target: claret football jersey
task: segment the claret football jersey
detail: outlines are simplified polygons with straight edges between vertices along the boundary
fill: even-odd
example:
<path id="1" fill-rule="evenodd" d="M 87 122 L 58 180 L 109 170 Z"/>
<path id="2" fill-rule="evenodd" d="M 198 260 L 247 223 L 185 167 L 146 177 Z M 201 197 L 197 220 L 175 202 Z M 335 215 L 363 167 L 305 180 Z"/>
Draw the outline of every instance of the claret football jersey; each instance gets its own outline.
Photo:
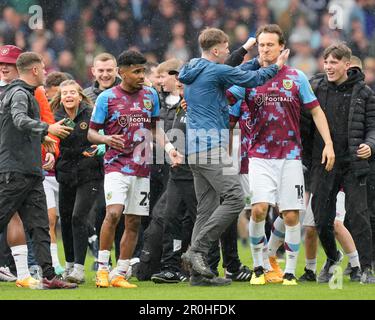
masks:
<path id="1" fill-rule="evenodd" d="M 107 147 L 104 159 L 105 173 L 116 172 L 120 172 L 126 175 L 145 177 L 149 176 L 149 165 L 152 158 L 151 152 L 152 130 L 151 121 L 158 121 L 160 108 L 158 95 L 155 89 L 145 86 L 140 90 L 134 93 L 127 93 L 119 84 L 101 93 L 98 97 L 93 112 L 90 123 L 90 127 L 96 130 L 103 129 L 106 135 L 122 135 L 125 147 L 122 151 Z"/>
<path id="2" fill-rule="evenodd" d="M 231 105 L 238 99 L 245 99 L 249 110 L 248 120 L 249 135 L 248 152 L 249 158 L 280 159 L 301 160 L 300 118 L 300 108 L 303 107 L 309 110 L 320 105 L 304 73 L 288 66 L 284 66 L 275 77 L 266 82 L 264 85 L 254 88 L 243 88 L 236 86 L 230 88 L 228 94 Z"/>

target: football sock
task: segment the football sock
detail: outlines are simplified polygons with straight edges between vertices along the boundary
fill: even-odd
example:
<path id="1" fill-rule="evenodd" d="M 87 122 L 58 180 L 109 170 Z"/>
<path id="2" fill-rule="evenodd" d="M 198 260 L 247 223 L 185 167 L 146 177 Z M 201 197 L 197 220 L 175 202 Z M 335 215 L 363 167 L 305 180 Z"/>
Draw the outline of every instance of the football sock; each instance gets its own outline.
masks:
<path id="1" fill-rule="evenodd" d="M 284 243 L 285 235 L 285 226 L 283 218 L 277 217 L 272 226 L 270 238 L 268 244 L 268 255 L 271 256 L 276 256 L 276 253 L 279 247 Z"/>
<path id="2" fill-rule="evenodd" d="M 99 250 L 98 257 L 98 270 L 109 270 L 109 265 L 110 251 L 108 250 Z"/>
<path id="3" fill-rule="evenodd" d="M 351 267 L 360 267 L 359 256 L 357 250 L 353 251 L 355 252 L 349 253 L 346 255 L 348 256 Z"/>
<path id="4" fill-rule="evenodd" d="M 27 245 L 17 245 L 19 246 L 14 246 L 10 248 L 15 262 L 17 273 L 17 278 L 18 280 L 22 280 L 31 276 L 28 267 L 27 257 L 28 253 Z"/>
<path id="5" fill-rule="evenodd" d="M 264 243 L 262 255 L 263 257 L 263 265 L 265 269 L 266 270 L 268 271 L 272 269 L 271 265 L 270 265 L 268 253 L 268 247 L 267 238 L 265 235 L 264 239 Z"/>
<path id="6" fill-rule="evenodd" d="M 307 259 L 306 257 L 305 262 L 306 260 L 306 269 L 313 271 L 315 273 L 316 273 L 317 261 L 316 257 L 315 259 Z"/>
<path id="7" fill-rule="evenodd" d="M 50 246 L 51 255 L 52 259 L 52 263 L 53 267 L 61 266 L 60 265 L 58 254 L 58 251 L 57 244 L 55 243 L 51 243 Z"/>
<path id="8" fill-rule="evenodd" d="M 252 217 L 250 218 L 249 227 L 250 244 L 253 260 L 253 267 L 255 268 L 259 266 L 265 267 L 263 265 L 263 250 L 265 235 L 265 220 L 258 222 L 258 223 L 254 221 Z"/>
<path id="9" fill-rule="evenodd" d="M 119 259 L 117 262 L 117 269 L 118 273 L 125 276 L 128 271 L 130 264 L 130 259 L 126 259 L 126 260 Z"/>
<path id="10" fill-rule="evenodd" d="M 283 273 L 288 273 L 295 274 L 299 249 L 301 238 L 301 230 L 300 223 L 296 224 L 298 225 L 292 226 L 285 226 L 286 230 L 285 235 L 285 244 L 284 244 L 286 252 L 286 261 L 285 272 Z"/>

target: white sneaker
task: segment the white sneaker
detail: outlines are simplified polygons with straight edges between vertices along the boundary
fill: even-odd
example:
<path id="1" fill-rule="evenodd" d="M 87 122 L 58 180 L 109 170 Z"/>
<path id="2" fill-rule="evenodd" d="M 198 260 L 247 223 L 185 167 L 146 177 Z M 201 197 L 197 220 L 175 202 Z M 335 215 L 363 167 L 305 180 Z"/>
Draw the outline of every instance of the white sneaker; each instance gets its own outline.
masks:
<path id="1" fill-rule="evenodd" d="M 78 270 L 73 270 L 72 272 L 67 275 L 66 280 L 67 282 L 81 284 L 85 282 L 85 276 L 84 272 L 76 271 Z"/>
<path id="2" fill-rule="evenodd" d="M 8 267 L 0 267 L 0 281 L 7 282 L 15 282 L 17 279 L 17 277 L 13 275 L 10 271 Z"/>

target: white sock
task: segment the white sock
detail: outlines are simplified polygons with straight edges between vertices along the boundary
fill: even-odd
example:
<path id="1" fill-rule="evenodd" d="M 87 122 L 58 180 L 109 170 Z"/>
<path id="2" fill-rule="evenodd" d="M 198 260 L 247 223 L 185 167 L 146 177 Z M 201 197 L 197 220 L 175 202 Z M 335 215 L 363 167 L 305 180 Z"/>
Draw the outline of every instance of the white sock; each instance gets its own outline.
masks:
<path id="1" fill-rule="evenodd" d="M 124 275 L 126 274 L 129 268 L 130 264 L 130 259 L 123 260 L 119 259 L 117 262 L 117 266 L 116 268 L 119 274 Z"/>
<path id="2" fill-rule="evenodd" d="M 60 265 L 58 254 L 58 251 L 57 244 L 55 243 L 51 243 L 50 246 L 51 255 L 52 259 L 52 263 L 53 267 L 61 266 Z"/>
<path id="3" fill-rule="evenodd" d="M 284 242 L 285 236 L 285 224 L 283 219 L 279 217 L 277 217 L 272 226 L 272 228 L 270 238 L 268 244 L 268 254 L 270 257 L 275 256 L 278 249 Z"/>
<path id="4" fill-rule="evenodd" d="M 110 251 L 108 250 L 99 250 L 98 255 L 98 270 L 109 270 L 109 265 Z"/>
<path id="5" fill-rule="evenodd" d="M 27 245 L 20 245 L 18 246 L 14 246 L 10 248 L 15 262 L 17 273 L 17 278 L 18 280 L 22 280 L 31 276 L 28 267 L 27 257 L 28 253 Z"/>
<path id="6" fill-rule="evenodd" d="M 253 267 L 255 268 L 259 266 L 260 266 L 264 267 L 263 262 L 263 250 L 265 235 L 265 220 L 262 221 L 257 223 L 251 218 L 250 217 L 249 228 L 250 244 L 253 260 Z"/>
<path id="7" fill-rule="evenodd" d="M 268 250 L 268 245 L 267 238 L 265 235 L 264 239 L 264 243 L 262 255 L 263 257 L 263 265 L 266 271 L 268 271 L 272 270 L 272 268 L 269 261 Z"/>
<path id="8" fill-rule="evenodd" d="M 359 256 L 357 250 L 353 251 L 355 252 L 349 253 L 347 255 L 349 259 L 349 261 L 351 265 L 351 267 L 360 267 Z"/>
<path id="9" fill-rule="evenodd" d="M 296 268 L 299 249 L 301 238 L 301 230 L 300 223 L 296 224 L 298 225 L 292 226 L 285 226 L 286 230 L 285 235 L 285 240 L 286 260 L 285 273 L 290 273 L 295 275 L 295 272 Z"/>
<path id="10" fill-rule="evenodd" d="M 315 259 L 307 259 L 306 257 L 305 261 L 306 263 L 306 269 L 311 270 L 315 273 L 316 273 L 317 261 L 316 257 Z"/>
<path id="11" fill-rule="evenodd" d="M 85 269 L 84 270 L 84 265 L 74 263 L 74 269 L 75 271 L 80 273 L 84 273 Z"/>

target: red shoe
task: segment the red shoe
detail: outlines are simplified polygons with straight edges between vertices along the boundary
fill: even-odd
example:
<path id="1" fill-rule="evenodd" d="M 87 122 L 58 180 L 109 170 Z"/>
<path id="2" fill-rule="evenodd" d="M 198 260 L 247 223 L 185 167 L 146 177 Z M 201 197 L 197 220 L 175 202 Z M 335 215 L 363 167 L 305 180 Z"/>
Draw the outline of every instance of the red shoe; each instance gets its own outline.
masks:
<path id="1" fill-rule="evenodd" d="M 46 279 L 48 278 L 43 278 L 42 282 L 43 286 L 43 289 L 74 289 L 78 287 L 79 286 L 75 283 L 70 283 L 62 280 L 60 277 L 56 276 L 50 280 Z"/>

